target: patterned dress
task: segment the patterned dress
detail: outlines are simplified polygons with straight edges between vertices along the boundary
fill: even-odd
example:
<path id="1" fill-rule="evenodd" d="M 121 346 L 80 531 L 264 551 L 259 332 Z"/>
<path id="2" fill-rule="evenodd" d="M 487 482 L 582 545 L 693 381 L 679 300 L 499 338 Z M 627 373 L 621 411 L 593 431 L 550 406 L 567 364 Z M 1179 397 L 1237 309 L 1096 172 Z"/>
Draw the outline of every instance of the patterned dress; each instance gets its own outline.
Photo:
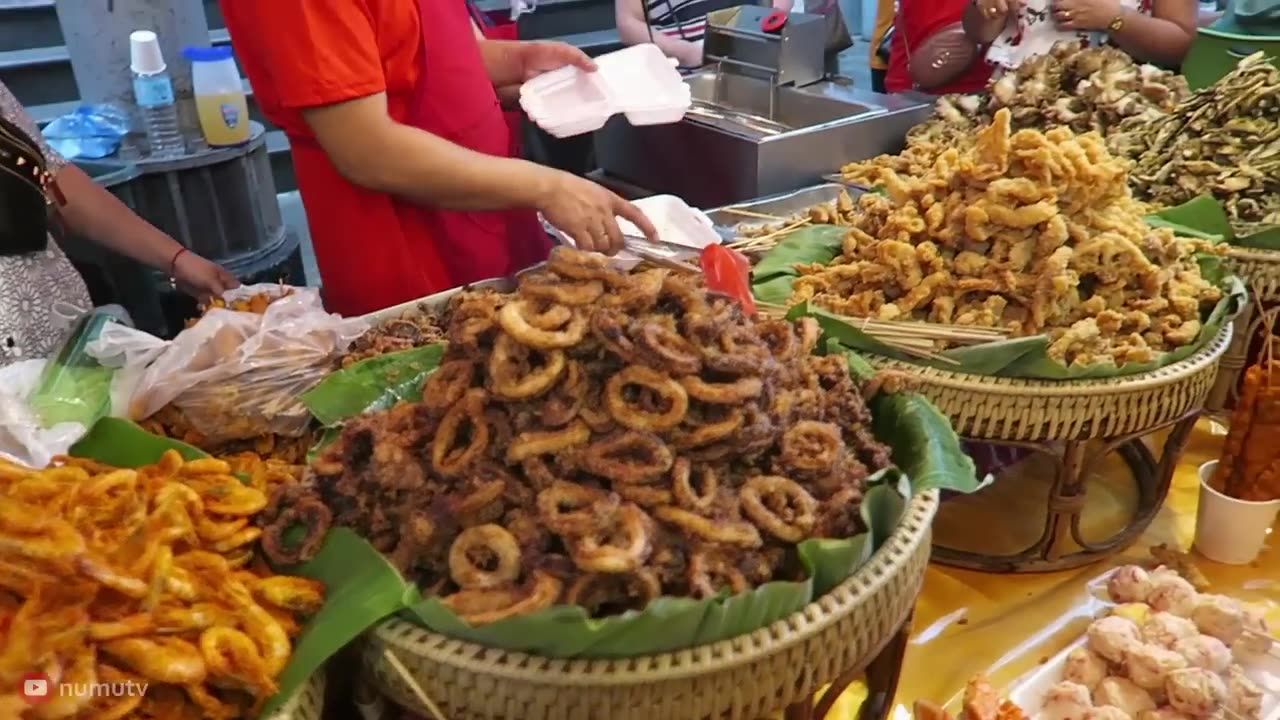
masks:
<path id="1" fill-rule="evenodd" d="M 1107 33 L 1068 31 L 1058 30 L 1052 15 L 1052 0 L 1024 0 L 1017 13 L 988 49 L 987 60 L 998 67 L 1009 69 L 1016 68 L 1029 58 L 1049 52 L 1056 43 L 1066 41 L 1077 41 L 1083 46 L 1100 45 L 1108 41 Z M 1152 0 L 1121 0 L 1122 8 L 1150 15 Z"/>
<path id="2" fill-rule="evenodd" d="M 0 256 L 0 367 L 20 360 L 46 357 L 56 352 L 69 329 L 69 323 L 54 310 L 59 306 L 69 306 L 83 311 L 93 307 L 83 280 L 51 237 L 45 250 L 21 255 Z M 55 174 L 67 163 L 46 144 L 36 124 L 6 87 L 0 82 L 0 111 L 6 119 L 23 128 L 39 145 L 47 160 L 49 170 Z"/>

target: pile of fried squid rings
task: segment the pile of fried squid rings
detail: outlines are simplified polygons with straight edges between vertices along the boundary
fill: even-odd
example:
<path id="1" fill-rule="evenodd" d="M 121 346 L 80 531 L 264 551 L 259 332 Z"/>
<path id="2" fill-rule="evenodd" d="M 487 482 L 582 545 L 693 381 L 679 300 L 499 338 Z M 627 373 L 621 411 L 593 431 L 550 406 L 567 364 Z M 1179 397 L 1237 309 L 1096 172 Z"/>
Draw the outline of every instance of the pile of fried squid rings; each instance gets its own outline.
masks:
<path id="1" fill-rule="evenodd" d="M 794 547 L 808 538 L 848 538 L 864 530 L 858 510 L 868 476 L 891 464 L 890 451 L 869 430 L 870 414 L 842 356 L 813 356 L 820 332 L 815 322 L 747 317 L 736 302 L 705 290 L 701 277 L 648 268 L 624 275 L 611 269 L 601 257 L 560 248 L 543 269 L 524 274 L 515 293 L 463 292 L 447 309 L 448 347 L 442 364 L 425 384 L 422 400 L 354 420 L 314 464 L 305 483 L 281 488 L 269 510 L 263 548 L 279 563 L 305 561 L 333 524 L 355 529 L 405 573 L 474 626 L 565 604 L 580 605 L 597 617 L 638 609 L 658 596 L 713 597 L 726 590 L 736 593 L 775 579 L 803 578 Z M 284 543 L 284 533 L 300 523 L 312 531 L 300 548 Z"/>
<path id="2" fill-rule="evenodd" d="M 0 461 L 0 718 L 103 720 L 178 720 L 254 718 L 277 691 L 277 679 L 293 653 L 292 639 L 301 632 L 301 618 L 319 610 L 325 599 L 323 584 L 303 578 L 270 574 L 255 557 L 254 546 L 261 531 L 249 522 L 269 502 L 265 487 L 242 484 L 224 460 L 202 459 L 186 462 L 171 449 L 156 464 L 136 469 L 116 469 L 79 459 L 63 458 L 52 467 L 37 471 Z M 35 701 L 24 693 L 24 679 L 46 678 L 51 695 Z"/>

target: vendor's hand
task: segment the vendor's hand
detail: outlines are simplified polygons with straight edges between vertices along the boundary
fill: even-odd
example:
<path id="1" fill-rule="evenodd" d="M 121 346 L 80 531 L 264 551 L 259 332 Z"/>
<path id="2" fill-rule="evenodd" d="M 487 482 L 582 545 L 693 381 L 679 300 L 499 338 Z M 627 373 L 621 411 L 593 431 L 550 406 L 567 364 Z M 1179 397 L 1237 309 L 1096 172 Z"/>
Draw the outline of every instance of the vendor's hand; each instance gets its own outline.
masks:
<path id="1" fill-rule="evenodd" d="M 1104 31 L 1124 12 L 1120 0 L 1053 0 L 1051 7 L 1053 20 L 1059 29 L 1074 31 Z"/>
<path id="2" fill-rule="evenodd" d="M 1022 5 L 1022 0 L 975 0 L 975 4 L 985 21 L 992 22 L 1006 18 L 1011 14 L 1016 12 Z"/>
<path id="3" fill-rule="evenodd" d="M 613 255 L 623 248 L 624 240 L 616 218 L 621 217 L 631 222 L 651 240 L 657 240 L 657 231 L 640 209 L 598 184 L 565 172 L 548 170 L 556 175 L 549 178 L 537 208 L 550 224 L 571 238 L 578 248 Z"/>
<path id="4" fill-rule="evenodd" d="M 518 44 L 518 59 L 523 80 L 527 81 L 539 75 L 568 66 L 577 67 L 587 72 L 594 72 L 597 66 L 583 51 L 571 45 L 560 42 L 522 42 Z"/>
<path id="5" fill-rule="evenodd" d="M 177 257 L 172 270 L 174 283 L 179 290 L 203 302 L 212 297 L 220 296 L 226 291 L 240 286 L 236 278 L 223 267 L 191 252 L 185 252 Z"/>

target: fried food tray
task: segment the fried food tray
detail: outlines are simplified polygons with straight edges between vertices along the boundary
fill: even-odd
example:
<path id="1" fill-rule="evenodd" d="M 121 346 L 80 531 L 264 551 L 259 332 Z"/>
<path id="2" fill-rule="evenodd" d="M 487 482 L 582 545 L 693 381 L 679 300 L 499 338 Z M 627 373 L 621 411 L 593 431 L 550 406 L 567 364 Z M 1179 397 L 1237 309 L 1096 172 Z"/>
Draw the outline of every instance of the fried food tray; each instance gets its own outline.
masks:
<path id="1" fill-rule="evenodd" d="M 742 232 L 777 225 L 795 217 L 805 215 L 811 207 L 836 201 L 842 192 L 847 192 L 855 197 L 864 191 L 837 183 L 826 183 L 794 191 L 722 207 L 706 212 L 722 235 L 733 237 Z M 755 217 L 760 215 L 775 216 L 777 220 Z"/>
<path id="2" fill-rule="evenodd" d="M 408 313 L 424 310 L 431 311 L 439 311 L 445 309 L 452 298 L 463 291 L 491 289 L 500 292 L 509 292 L 515 288 L 516 278 L 506 277 L 485 280 L 451 289 L 367 314 L 361 317 L 375 327 L 389 320 L 397 319 Z"/>

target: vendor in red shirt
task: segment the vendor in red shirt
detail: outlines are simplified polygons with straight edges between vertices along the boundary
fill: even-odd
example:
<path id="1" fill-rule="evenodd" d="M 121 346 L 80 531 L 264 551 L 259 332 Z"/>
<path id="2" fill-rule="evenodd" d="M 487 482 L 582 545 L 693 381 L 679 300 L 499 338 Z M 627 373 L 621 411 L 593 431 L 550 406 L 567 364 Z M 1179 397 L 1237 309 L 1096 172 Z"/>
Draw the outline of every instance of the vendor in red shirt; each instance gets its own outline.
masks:
<path id="1" fill-rule="evenodd" d="M 510 274 L 545 258 L 551 245 L 537 218 L 538 212 L 585 249 L 614 253 L 623 243 L 615 216 L 629 219 L 648 234 L 654 229 L 638 209 L 600 186 L 567 173 L 511 158 L 512 140 L 497 97 L 538 74 L 569 65 L 594 70 L 591 60 L 578 50 L 562 43 L 520 43 L 478 38 L 464 0 L 220 0 L 236 53 L 265 115 L 287 134 L 329 309 L 347 315 L 363 314 L 473 281 Z"/>
<path id="2" fill-rule="evenodd" d="M 914 90 L 936 95 L 979 92 L 986 87 L 992 72 L 990 65 L 984 60 L 981 48 L 970 41 L 963 30 L 962 19 L 970 0 L 899 0 L 890 58 L 885 80 L 886 90 L 892 94 Z"/>

